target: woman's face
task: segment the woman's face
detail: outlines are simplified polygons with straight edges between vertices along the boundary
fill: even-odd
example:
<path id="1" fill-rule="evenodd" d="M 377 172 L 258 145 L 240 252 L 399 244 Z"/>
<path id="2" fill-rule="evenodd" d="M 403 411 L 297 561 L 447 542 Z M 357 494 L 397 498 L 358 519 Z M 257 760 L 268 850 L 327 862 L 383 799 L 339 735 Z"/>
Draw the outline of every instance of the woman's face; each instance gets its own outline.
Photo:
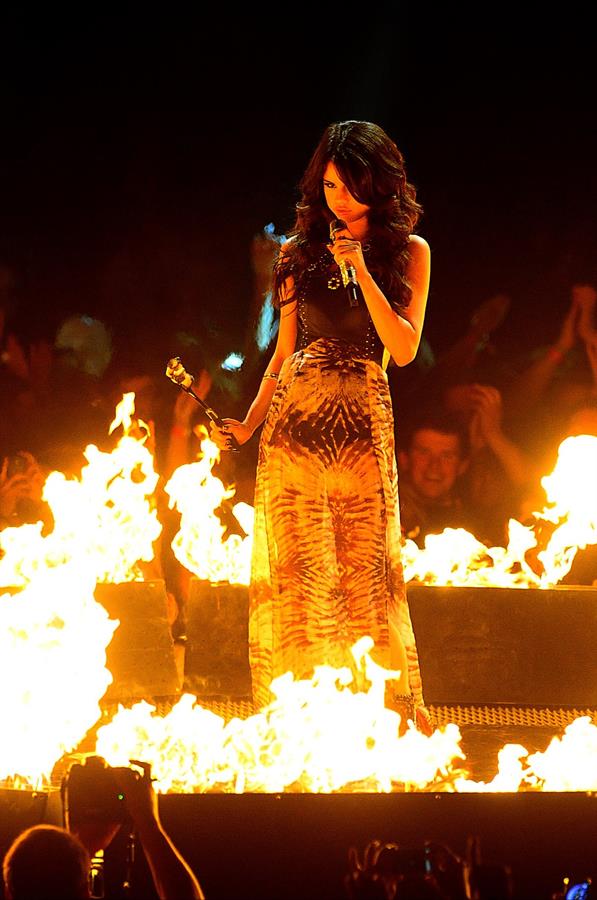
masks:
<path id="1" fill-rule="evenodd" d="M 347 186 L 343 183 L 333 162 L 328 162 L 323 174 L 323 187 L 326 204 L 335 217 L 344 220 L 348 226 L 363 220 L 367 220 L 370 207 L 357 201 L 350 192 Z"/>

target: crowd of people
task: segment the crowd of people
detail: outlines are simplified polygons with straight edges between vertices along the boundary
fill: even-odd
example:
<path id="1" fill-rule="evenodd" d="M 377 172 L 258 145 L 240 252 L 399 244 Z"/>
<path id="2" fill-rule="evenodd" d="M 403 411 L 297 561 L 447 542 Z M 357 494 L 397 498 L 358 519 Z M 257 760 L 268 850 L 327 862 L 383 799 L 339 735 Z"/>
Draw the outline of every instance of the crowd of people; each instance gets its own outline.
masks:
<path id="1" fill-rule="evenodd" d="M 5 900 L 88 900 L 95 897 L 126 896 L 135 888 L 133 860 L 118 862 L 119 877 L 114 891 L 106 890 L 103 869 L 103 854 L 113 843 L 118 833 L 124 829 L 137 841 L 147 863 L 151 878 L 151 888 L 161 900 L 203 900 L 203 891 L 193 870 L 175 844 L 160 818 L 158 797 L 152 785 L 150 765 L 133 760 L 134 766 L 108 769 L 121 795 L 126 815 L 113 816 L 100 814 L 98 797 L 87 807 L 77 801 L 77 815 L 70 814 L 76 798 L 69 798 L 68 778 L 63 803 L 63 825 L 41 824 L 30 827 L 16 837 L 6 851 L 3 862 L 3 879 Z M 92 762 L 99 762 L 105 772 L 102 758 L 93 758 Z"/>
<path id="2" fill-rule="evenodd" d="M 417 358 L 407 373 L 391 365 L 388 373 L 394 408 L 402 532 L 422 545 L 425 535 L 449 527 L 465 527 L 486 543 L 503 544 L 509 517 L 523 519 L 543 499 L 539 480 L 552 469 L 561 440 L 576 434 L 597 434 L 597 329 L 595 314 L 597 292 L 593 284 L 570 284 L 570 305 L 547 347 L 530 342 L 526 353 L 514 359 L 495 351 L 491 338 L 510 311 L 510 298 L 498 294 L 478 306 L 467 332 L 450 347 L 437 353 L 423 340 Z M 137 415 L 151 424 L 157 468 L 164 477 L 195 457 L 199 444 L 193 428 L 208 421 L 193 399 L 181 392 L 176 393 L 160 372 L 146 363 L 141 347 L 136 360 L 112 358 L 108 326 L 86 315 L 70 315 L 55 334 L 29 345 L 11 328 L 10 305 L 0 295 L 0 390 L 3 412 L 0 428 L 0 527 L 48 518 L 48 510 L 38 501 L 46 475 L 55 468 L 72 475 L 81 470 L 82 452 L 88 443 L 107 444 L 109 424 L 123 392 L 134 391 Z M 193 390 L 215 407 L 235 411 L 246 397 L 265 366 L 264 347 L 257 346 L 256 329 L 267 298 L 267 275 L 279 246 L 274 236 L 256 236 L 256 282 L 261 303 L 254 302 L 248 319 L 245 364 L 236 378 L 228 376 L 191 342 L 182 348 L 187 368 L 197 376 Z M 237 458 L 221 460 L 222 475 L 236 484 L 236 497 L 251 503 L 257 439 L 252 441 Z M 163 350 L 164 361 L 172 348 L 181 350 L 181 336 L 174 336 Z"/>
<path id="3" fill-rule="evenodd" d="M 437 353 L 423 340 L 416 361 L 406 371 L 390 365 L 388 375 L 394 408 L 402 535 L 423 546 L 426 534 L 462 526 L 487 545 L 505 545 L 510 517 L 523 521 L 545 504 L 540 478 L 552 470 L 562 439 L 581 434 L 597 435 L 597 328 L 595 317 L 597 292 L 592 284 L 571 284 L 569 308 L 560 324 L 555 323 L 552 344 L 530 347 L 521 360 L 496 353 L 492 337 L 510 311 L 510 298 L 499 294 L 480 304 L 460 340 Z M 134 391 L 137 416 L 150 424 L 156 466 L 164 483 L 177 467 L 196 458 L 200 443 L 200 426 L 208 421 L 196 402 L 140 359 L 123 363 L 111 358 L 109 329 L 99 320 L 73 314 L 47 339 L 28 345 L 12 330 L 5 306 L 0 306 L 0 392 L 3 410 L 0 428 L 0 528 L 41 520 L 50 529 L 50 512 L 40 497 L 45 478 L 54 468 L 74 476 L 80 471 L 86 445 L 110 446 L 108 426 L 123 392 Z M 191 342 L 182 348 L 187 369 L 195 374 L 194 391 L 211 405 L 229 412 L 241 407 L 265 363 L 264 350 L 257 347 L 254 330 L 261 308 L 256 302 L 247 327 L 246 366 L 234 379 Z M 225 482 L 236 485 L 235 498 L 252 504 L 258 441 L 255 437 L 239 454 L 223 454 L 216 470 Z M 261 304 L 267 296 L 266 278 L 279 244 L 260 235 L 256 281 L 261 287 Z M 178 594 L 185 577 L 171 561 L 166 548 L 162 558 Z M 597 576 L 586 566 L 575 575 L 590 585 Z M 165 360 L 172 349 L 181 351 L 179 337 L 162 349 Z M 162 503 L 167 529 L 177 525 Z"/>
<path id="4" fill-rule="evenodd" d="M 437 352 L 423 339 L 415 362 L 405 369 L 390 365 L 388 376 L 394 409 L 402 535 L 423 546 L 427 534 L 462 526 L 488 546 L 505 545 L 509 518 L 525 521 L 545 504 L 540 478 L 552 470 L 561 441 L 568 436 L 597 433 L 597 327 L 595 319 L 597 292 L 593 283 L 571 283 L 569 306 L 561 322 L 554 324 L 553 342 L 545 346 L 530 345 L 522 358 L 512 359 L 497 351 L 494 336 L 510 312 L 511 299 L 499 293 L 478 305 L 467 330 L 453 345 Z M 113 353 L 109 328 L 97 319 L 72 313 L 54 334 L 28 345 L 12 327 L 7 289 L 0 299 L 0 392 L 3 410 L 0 428 L 0 528 L 41 520 L 49 530 L 52 516 L 40 497 L 45 478 L 53 468 L 75 476 L 83 463 L 82 452 L 89 442 L 110 447 L 108 427 L 123 392 L 134 391 L 137 416 L 149 423 L 161 486 L 179 465 L 192 461 L 200 450 L 201 426 L 208 423 L 198 404 L 147 363 L 141 352 L 123 360 Z M 194 392 L 217 408 L 232 412 L 241 408 L 265 365 L 266 353 L 276 334 L 275 320 L 260 348 L 255 340 L 258 321 L 268 300 L 268 278 L 280 244 L 274 235 L 265 233 L 255 238 L 254 263 L 255 295 L 247 325 L 245 368 L 233 377 L 188 335 L 173 335 L 162 356 L 182 351 L 187 369 L 195 374 Z M 157 498 L 165 527 L 155 571 L 167 578 L 175 637 L 185 638 L 184 608 L 189 576 L 170 554 L 168 536 L 175 533 L 178 521 L 162 496 Z M 235 484 L 235 498 L 252 504 L 258 440 L 254 438 L 237 454 L 224 453 L 215 471 L 226 483 Z M 591 585 L 597 578 L 591 549 L 579 555 L 568 581 Z"/>
<path id="5" fill-rule="evenodd" d="M 554 328 L 553 342 L 545 346 L 530 346 L 522 359 L 508 359 L 492 351 L 491 330 L 498 328 L 509 309 L 508 298 L 498 295 L 481 304 L 471 321 L 468 334 L 427 366 L 409 387 L 406 405 L 396 429 L 400 478 L 402 533 L 423 545 L 426 534 L 440 532 L 446 527 L 464 527 L 489 546 L 506 544 L 509 518 L 527 522 L 532 512 L 541 510 L 547 501 L 540 480 L 553 469 L 562 440 L 582 434 L 597 435 L 597 331 L 595 325 L 596 290 L 591 283 L 570 285 L 570 304 L 562 322 Z"/>
<path id="6" fill-rule="evenodd" d="M 148 766 L 133 760 L 135 768 L 110 769 L 125 798 L 126 823 L 99 817 L 96 809 L 83 810 L 82 822 L 70 823 L 66 814 L 64 825 L 36 824 L 17 835 L 3 851 L 1 893 L 5 900 L 114 900 L 124 897 L 164 900 L 202 900 L 207 895 L 201 885 L 196 861 L 185 857 L 160 819 L 158 797 L 151 785 Z M 520 868 L 520 858 L 486 861 L 482 855 L 480 834 L 468 834 L 463 852 L 457 852 L 449 842 L 426 840 L 412 844 L 371 839 L 361 852 L 356 846 L 347 847 L 344 871 L 336 871 L 336 887 L 324 896 L 344 897 L 348 900 L 511 900 L 522 896 L 548 900 L 585 900 L 592 896 L 592 877 L 585 873 L 577 880 L 562 872 L 559 881 L 543 874 L 529 890 L 529 872 Z M 233 877 L 223 869 L 215 896 L 237 896 Z M 119 832 L 138 843 L 147 867 L 147 876 L 130 851 L 130 844 L 118 840 Z M 105 853 L 114 854 L 111 877 L 105 877 Z M 244 876 L 242 896 L 252 897 L 251 886 Z M 267 896 L 277 896 L 273 870 Z M 323 884 L 334 884 L 329 873 L 319 873 Z M 286 896 L 298 896 L 297 891 L 286 884 Z M 141 776 L 136 766 L 146 769 Z"/>

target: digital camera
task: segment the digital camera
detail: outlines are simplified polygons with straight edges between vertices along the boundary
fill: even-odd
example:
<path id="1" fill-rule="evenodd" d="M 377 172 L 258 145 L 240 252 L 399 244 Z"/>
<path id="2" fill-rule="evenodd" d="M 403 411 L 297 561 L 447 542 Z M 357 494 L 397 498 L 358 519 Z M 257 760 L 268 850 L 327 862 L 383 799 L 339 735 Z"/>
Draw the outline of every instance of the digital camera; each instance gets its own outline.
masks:
<path id="1" fill-rule="evenodd" d="M 82 824 L 111 823 L 124 823 L 130 821 L 123 793 L 118 786 L 112 770 L 101 756 L 93 756 L 85 759 L 83 763 L 74 763 L 62 781 L 61 792 L 64 815 L 69 828 Z"/>

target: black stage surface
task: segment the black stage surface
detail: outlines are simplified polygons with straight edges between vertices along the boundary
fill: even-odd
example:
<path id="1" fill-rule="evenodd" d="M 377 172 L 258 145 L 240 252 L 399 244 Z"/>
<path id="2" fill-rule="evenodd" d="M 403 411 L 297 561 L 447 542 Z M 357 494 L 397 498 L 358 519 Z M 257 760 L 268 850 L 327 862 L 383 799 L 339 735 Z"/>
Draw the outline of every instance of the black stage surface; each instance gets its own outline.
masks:
<path id="1" fill-rule="evenodd" d="M 464 855 L 468 836 L 478 835 L 484 865 L 510 865 L 517 899 L 549 898 L 566 874 L 578 879 L 596 871 L 597 847 L 597 796 L 586 794 L 535 794 L 467 795 L 414 793 L 410 794 L 272 795 L 167 795 L 160 798 L 161 817 L 167 829 L 199 877 L 209 900 L 229 900 L 242 897 L 254 900 L 316 900 L 342 900 L 345 896 L 342 880 L 347 868 L 348 847 L 355 846 L 361 855 L 369 840 L 395 841 L 407 848 L 421 847 L 425 839 L 443 843 L 458 855 Z M 42 820 L 60 824 L 59 794 L 36 795 L 4 790 L 0 794 L 0 839 L 3 853 L 9 840 L 23 827 Z M 142 854 L 138 854 L 133 897 L 153 897 Z M 120 875 L 122 848 L 117 837 L 107 856 L 108 883 Z"/>

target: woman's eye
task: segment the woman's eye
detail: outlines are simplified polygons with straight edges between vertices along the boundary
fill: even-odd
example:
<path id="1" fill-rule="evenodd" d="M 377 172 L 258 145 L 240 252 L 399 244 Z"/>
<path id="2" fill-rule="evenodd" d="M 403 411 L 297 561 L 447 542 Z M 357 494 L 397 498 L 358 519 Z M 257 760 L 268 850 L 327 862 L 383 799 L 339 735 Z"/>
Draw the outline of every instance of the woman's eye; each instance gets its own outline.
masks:
<path id="1" fill-rule="evenodd" d="M 329 189 L 334 187 L 335 186 L 334 184 L 330 182 L 324 181 L 324 187 Z"/>

